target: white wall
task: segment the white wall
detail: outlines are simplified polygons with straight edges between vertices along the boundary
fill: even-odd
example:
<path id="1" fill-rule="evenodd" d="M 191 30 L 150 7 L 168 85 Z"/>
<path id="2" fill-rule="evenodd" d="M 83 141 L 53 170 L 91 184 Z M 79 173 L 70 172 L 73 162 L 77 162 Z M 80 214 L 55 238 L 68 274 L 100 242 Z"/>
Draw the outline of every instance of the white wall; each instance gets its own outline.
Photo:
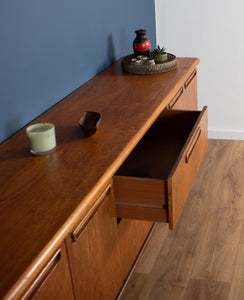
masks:
<path id="1" fill-rule="evenodd" d="M 206 104 L 209 108 L 209 138 L 240 139 L 244 140 L 244 19 L 243 15 L 244 11 L 244 0 L 206 0 L 202 1 L 198 0 L 155 0 L 157 41 L 158 45 L 167 47 L 167 52 L 172 53 L 179 57 L 183 56 L 188 57 L 200 57 L 200 64 L 198 68 L 198 89 L 199 109 Z"/>

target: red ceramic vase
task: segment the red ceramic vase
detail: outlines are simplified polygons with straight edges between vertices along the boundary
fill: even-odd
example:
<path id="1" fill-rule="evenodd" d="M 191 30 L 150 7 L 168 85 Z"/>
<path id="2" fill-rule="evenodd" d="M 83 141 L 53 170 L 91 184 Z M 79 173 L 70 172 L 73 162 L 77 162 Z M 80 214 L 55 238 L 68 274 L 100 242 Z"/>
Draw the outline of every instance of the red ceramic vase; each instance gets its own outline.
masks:
<path id="1" fill-rule="evenodd" d="M 135 31 L 136 35 L 137 35 L 133 42 L 133 47 L 135 56 L 142 55 L 150 56 L 150 51 L 151 45 L 150 40 L 146 37 L 147 31 L 143 29 L 141 29 Z"/>

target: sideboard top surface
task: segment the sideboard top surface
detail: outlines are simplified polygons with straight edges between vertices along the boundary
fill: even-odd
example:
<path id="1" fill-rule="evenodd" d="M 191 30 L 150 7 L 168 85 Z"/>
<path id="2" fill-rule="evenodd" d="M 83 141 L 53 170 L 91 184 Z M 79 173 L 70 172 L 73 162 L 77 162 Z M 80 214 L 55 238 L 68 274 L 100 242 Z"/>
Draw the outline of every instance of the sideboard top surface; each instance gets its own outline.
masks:
<path id="1" fill-rule="evenodd" d="M 151 75 L 132 75 L 125 73 L 121 70 L 121 60 L 117 62 L 85 84 L 31 123 L 50 122 L 55 124 L 56 128 L 57 147 L 55 151 L 49 154 L 41 156 L 33 156 L 29 151 L 29 146 L 24 128 L 0 145 L 0 244 L 0 258 L 1 262 L 0 275 L 0 299 L 16 282 L 21 281 L 40 264 L 45 263 L 46 254 L 53 252 L 78 220 L 87 214 L 92 207 L 96 198 L 106 184 L 161 112 L 182 83 L 196 67 L 200 61 L 196 58 L 177 58 L 177 67 L 169 72 Z M 102 117 L 97 132 L 92 137 L 85 137 L 77 124 L 81 116 L 85 110 L 91 110 L 99 112 Z"/>

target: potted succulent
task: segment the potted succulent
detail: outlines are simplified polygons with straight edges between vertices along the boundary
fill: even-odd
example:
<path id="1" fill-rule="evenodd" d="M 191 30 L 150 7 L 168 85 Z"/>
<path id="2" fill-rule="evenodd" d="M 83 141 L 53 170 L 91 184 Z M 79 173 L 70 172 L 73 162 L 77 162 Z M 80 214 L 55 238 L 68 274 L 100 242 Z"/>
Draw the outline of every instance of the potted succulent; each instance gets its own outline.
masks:
<path id="1" fill-rule="evenodd" d="M 164 47 L 160 48 L 159 44 L 157 48 L 153 50 L 153 54 L 154 60 L 156 64 L 161 63 L 163 63 L 167 61 L 168 59 L 167 53 L 166 52 L 166 48 Z"/>

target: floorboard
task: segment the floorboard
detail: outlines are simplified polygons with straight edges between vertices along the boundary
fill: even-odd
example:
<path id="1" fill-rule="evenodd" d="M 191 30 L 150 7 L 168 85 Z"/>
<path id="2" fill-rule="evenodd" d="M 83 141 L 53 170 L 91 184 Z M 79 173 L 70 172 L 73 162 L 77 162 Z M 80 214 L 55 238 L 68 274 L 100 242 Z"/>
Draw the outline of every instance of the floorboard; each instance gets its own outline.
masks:
<path id="1" fill-rule="evenodd" d="M 228 299 L 229 295 L 230 287 L 230 283 L 211 281 L 213 280 L 196 280 L 192 279 L 189 283 L 184 297 L 183 299 L 186 300 L 193 299 L 200 300 L 204 300 L 208 299 L 209 300 L 223 299 Z"/>
<path id="2" fill-rule="evenodd" d="M 175 230 L 169 230 L 167 224 L 159 224 L 143 256 L 134 273 L 122 298 L 124 300 L 132 299 L 149 300 L 206 300 L 244 300 L 244 141 L 216 140 L 209 140 L 208 148 L 192 187 Z"/>

